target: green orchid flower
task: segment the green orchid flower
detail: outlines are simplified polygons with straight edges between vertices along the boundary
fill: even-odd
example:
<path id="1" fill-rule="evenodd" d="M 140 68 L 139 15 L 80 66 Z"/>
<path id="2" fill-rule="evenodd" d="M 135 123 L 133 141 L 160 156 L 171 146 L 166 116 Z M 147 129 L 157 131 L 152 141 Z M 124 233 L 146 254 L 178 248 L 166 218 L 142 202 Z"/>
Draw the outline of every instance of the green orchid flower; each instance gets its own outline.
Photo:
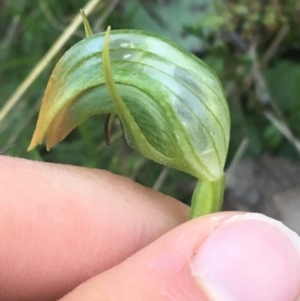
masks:
<path id="1" fill-rule="evenodd" d="M 29 150 L 46 140 L 47 150 L 64 139 L 73 129 L 90 116 L 97 114 L 107 114 L 106 134 L 109 138 L 111 119 L 117 114 L 122 124 L 127 142 L 131 147 L 149 159 L 193 175 L 199 180 L 192 199 L 191 218 L 204 214 L 220 210 L 224 192 L 224 167 L 229 142 L 230 122 L 229 112 L 223 89 L 214 71 L 198 58 L 172 42 L 156 35 L 138 30 L 122 30 L 110 31 L 110 27 L 105 33 L 93 34 L 84 15 L 86 32 L 88 37 L 70 48 L 58 62 L 49 80 L 44 96 L 36 128 L 30 145 Z"/>

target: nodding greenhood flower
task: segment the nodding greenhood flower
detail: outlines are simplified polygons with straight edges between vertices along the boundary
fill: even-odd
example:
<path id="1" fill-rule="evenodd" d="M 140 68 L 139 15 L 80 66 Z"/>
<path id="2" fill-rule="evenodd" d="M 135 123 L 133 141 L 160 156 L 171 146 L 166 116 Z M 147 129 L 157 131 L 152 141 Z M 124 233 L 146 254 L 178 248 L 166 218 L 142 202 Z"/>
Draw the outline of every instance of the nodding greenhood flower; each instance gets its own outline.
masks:
<path id="1" fill-rule="evenodd" d="M 106 33 L 91 35 L 69 49 L 57 64 L 49 80 L 44 96 L 36 128 L 29 149 L 29 151 L 46 139 L 48 150 L 64 138 L 72 130 L 91 115 L 100 114 L 117 115 L 122 123 L 128 144 L 149 159 L 193 175 L 202 183 L 217 183 L 212 190 L 205 188 L 206 193 L 222 199 L 223 172 L 229 141 L 230 119 L 228 107 L 221 84 L 213 71 L 198 58 L 170 41 L 152 34 L 136 30 L 118 30 L 110 32 L 109 28 Z M 191 215 L 194 216 L 218 209 L 214 207 Z M 203 184 L 198 189 L 203 198 Z"/>

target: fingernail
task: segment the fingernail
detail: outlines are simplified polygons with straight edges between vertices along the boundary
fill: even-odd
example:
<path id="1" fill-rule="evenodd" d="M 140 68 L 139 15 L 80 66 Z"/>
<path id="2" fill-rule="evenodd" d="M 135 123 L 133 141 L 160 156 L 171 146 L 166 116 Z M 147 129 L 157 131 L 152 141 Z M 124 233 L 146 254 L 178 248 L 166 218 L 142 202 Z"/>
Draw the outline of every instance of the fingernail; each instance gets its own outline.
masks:
<path id="1" fill-rule="evenodd" d="M 197 283 L 205 293 L 209 300 L 220 301 L 295 301 L 300 295 L 300 239 L 298 235 L 279 222 L 260 214 L 250 213 L 230 218 L 212 230 L 208 236 L 195 251 L 191 261 L 192 271 Z"/>

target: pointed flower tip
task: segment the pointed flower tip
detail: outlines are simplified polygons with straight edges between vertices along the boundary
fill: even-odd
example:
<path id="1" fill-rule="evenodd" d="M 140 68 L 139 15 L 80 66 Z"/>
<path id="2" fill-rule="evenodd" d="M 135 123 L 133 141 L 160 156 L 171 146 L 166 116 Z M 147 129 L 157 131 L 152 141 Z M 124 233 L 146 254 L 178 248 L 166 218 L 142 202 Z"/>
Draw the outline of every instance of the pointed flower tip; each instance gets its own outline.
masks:
<path id="1" fill-rule="evenodd" d="M 27 149 L 28 152 L 32 150 L 37 146 L 35 144 L 34 146 L 31 142 Z"/>
<path id="2" fill-rule="evenodd" d="M 36 139 L 32 138 L 32 139 L 27 149 L 28 152 L 31 151 L 39 145 L 43 144 L 42 143 L 42 141 L 40 142 L 36 141 Z"/>
<path id="3" fill-rule="evenodd" d="M 39 144 L 40 144 L 40 143 L 36 137 L 36 133 L 34 133 L 34 134 L 29 145 L 27 149 L 27 151 L 31 151 L 32 150 Z"/>

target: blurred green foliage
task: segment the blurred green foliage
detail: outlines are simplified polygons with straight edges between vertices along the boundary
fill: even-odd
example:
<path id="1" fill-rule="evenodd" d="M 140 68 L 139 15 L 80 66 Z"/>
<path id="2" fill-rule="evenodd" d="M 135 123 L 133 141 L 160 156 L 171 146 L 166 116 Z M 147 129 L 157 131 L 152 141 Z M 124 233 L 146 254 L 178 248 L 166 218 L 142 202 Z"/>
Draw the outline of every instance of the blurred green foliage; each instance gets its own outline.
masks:
<path id="1" fill-rule="evenodd" d="M 232 135 L 228 159 L 229 164 L 243 139 L 248 138 L 250 142 L 247 152 L 247 156 L 258 156 L 266 152 L 284 155 L 299 161 L 299 154 L 295 148 L 266 116 L 265 112 L 269 111 L 282 120 L 296 137 L 300 136 L 300 2 L 296 0 L 185 0 L 121 0 L 103 24 L 99 27 L 99 21 L 110 1 L 103 0 L 96 11 L 89 17 L 93 28 L 97 31 L 102 31 L 109 24 L 114 28 L 136 28 L 158 33 L 189 49 L 209 64 L 218 74 L 228 95 L 232 121 Z M 126 175 L 149 187 L 157 186 L 162 191 L 188 203 L 193 190 L 194 179 L 187 175 L 174 170 L 164 170 L 162 166 L 143 158 L 131 150 L 125 143 L 120 125 L 116 119 L 113 128 L 113 137 L 111 147 L 105 148 L 103 135 L 104 119 L 96 116 L 88 120 L 72 133 L 62 142 L 48 153 L 43 145 L 30 153 L 26 152 L 36 121 L 41 98 L 51 71 L 59 58 L 69 47 L 84 37 L 84 30 L 82 26 L 72 37 L 55 58 L 0 124 L 0 153 L 32 159 L 107 169 L 115 173 Z M 86 4 L 86 0 L 61 1 L 31 0 L 3 0 L 0 4 L 0 109 L 4 105 L 9 97 L 52 45 L 82 7 Z M 259 72 L 253 72 L 254 64 L 259 64 Z"/>

